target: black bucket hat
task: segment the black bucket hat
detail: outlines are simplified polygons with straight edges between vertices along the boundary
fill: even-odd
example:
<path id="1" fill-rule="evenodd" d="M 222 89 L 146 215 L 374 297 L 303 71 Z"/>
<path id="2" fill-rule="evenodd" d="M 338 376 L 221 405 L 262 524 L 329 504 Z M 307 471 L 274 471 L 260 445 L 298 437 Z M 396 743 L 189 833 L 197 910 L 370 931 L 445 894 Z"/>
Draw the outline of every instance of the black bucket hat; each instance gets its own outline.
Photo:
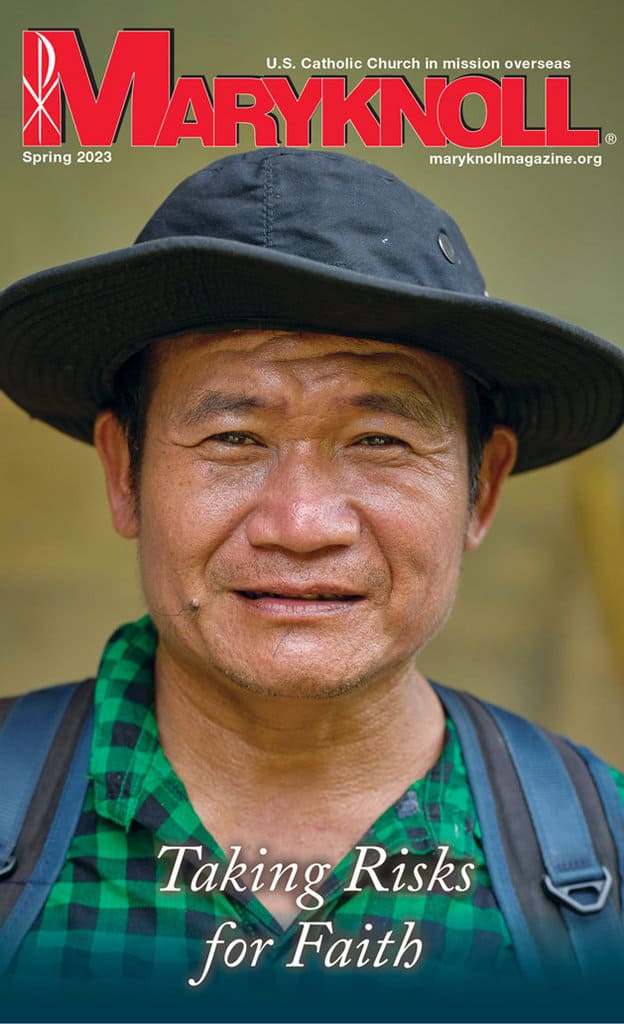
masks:
<path id="1" fill-rule="evenodd" d="M 520 437 L 516 473 L 567 457 L 608 437 L 624 420 L 624 353 L 576 325 L 487 296 L 478 267 L 453 219 L 386 170 L 360 160 L 328 152 L 284 148 L 258 150 L 226 157 L 188 178 L 165 200 L 132 246 L 37 273 L 10 286 L 0 297 L 0 386 L 30 414 L 79 439 L 91 442 L 95 414 L 111 401 L 116 370 L 150 341 L 192 331 L 248 327 L 289 327 L 397 342 L 431 351 L 457 363 L 489 393 L 498 421 L 510 425 Z"/>

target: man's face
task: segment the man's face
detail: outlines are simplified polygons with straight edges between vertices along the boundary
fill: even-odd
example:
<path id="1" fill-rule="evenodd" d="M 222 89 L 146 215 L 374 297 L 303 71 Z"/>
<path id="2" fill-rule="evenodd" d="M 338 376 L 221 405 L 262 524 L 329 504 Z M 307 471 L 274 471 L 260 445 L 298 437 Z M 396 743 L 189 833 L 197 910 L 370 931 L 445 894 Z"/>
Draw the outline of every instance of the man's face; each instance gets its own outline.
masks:
<path id="1" fill-rule="evenodd" d="M 444 622 L 454 600 L 464 548 L 476 544 L 487 523 L 479 507 L 469 510 L 464 387 L 460 371 L 439 357 L 399 345 L 333 336 L 269 331 L 236 331 L 220 335 L 188 337 L 155 344 L 153 387 L 148 414 L 140 484 L 139 514 L 133 513 L 123 455 L 119 454 L 114 468 L 100 436 L 117 529 L 139 539 L 142 579 L 148 606 L 160 635 L 159 654 L 198 679 L 233 682 L 259 692 L 288 696 L 330 696 L 404 670 Z M 102 414 L 97 432 L 116 436 L 109 414 Z"/>

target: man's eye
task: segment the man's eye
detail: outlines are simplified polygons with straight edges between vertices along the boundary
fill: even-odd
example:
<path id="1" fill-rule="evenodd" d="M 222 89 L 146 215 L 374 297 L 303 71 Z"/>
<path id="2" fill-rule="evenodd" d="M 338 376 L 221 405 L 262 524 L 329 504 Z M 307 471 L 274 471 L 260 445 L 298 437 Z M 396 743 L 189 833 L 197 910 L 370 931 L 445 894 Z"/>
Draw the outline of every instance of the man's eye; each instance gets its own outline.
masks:
<path id="1" fill-rule="evenodd" d="M 359 444 L 360 444 L 372 447 L 388 447 L 394 445 L 403 445 L 404 443 L 399 439 L 390 435 L 377 434 L 375 435 L 368 435 L 360 439 Z"/>
<path id="2" fill-rule="evenodd" d="M 212 436 L 209 440 L 215 440 L 235 446 L 239 446 L 252 445 L 256 443 L 253 437 L 246 433 L 231 431 L 227 432 L 223 432 Z"/>

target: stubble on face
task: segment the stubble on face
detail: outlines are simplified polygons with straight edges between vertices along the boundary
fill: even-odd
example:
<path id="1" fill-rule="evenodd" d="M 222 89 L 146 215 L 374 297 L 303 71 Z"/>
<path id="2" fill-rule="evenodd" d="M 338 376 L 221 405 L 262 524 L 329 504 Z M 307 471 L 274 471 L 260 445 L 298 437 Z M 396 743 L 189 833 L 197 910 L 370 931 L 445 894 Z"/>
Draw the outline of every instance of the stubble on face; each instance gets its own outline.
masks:
<path id="1" fill-rule="evenodd" d="M 234 685 L 243 691 L 271 696 L 319 699 L 341 696 L 376 680 L 379 685 L 412 670 L 415 655 L 445 623 L 456 593 L 468 510 L 463 390 L 459 371 L 437 357 L 367 340 L 275 332 L 236 332 L 207 339 L 199 336 L 158 344 L 142 477 L 139 553 L 148 605 L 160 635 L 160 662 L 216 685 Z M 303 591 L 321 578 L 330 590 L 347 587 L 362 594 L 362 602 L 337 615 L 306 622 L 269 614 L 260 616 L 240 591 L 298 587 Z M 193 421 L 202 392 L 241 392 L 249 397 L 249 409 L 211 411 Z M 390 394 L 418 410 L 410 417 L 383 400 Z M 251 437 L 243 444 L 228 442 L 232 451 L 214 439 L 226 433 Z M 345 408 L 345 396 L 370 398 Z"/>

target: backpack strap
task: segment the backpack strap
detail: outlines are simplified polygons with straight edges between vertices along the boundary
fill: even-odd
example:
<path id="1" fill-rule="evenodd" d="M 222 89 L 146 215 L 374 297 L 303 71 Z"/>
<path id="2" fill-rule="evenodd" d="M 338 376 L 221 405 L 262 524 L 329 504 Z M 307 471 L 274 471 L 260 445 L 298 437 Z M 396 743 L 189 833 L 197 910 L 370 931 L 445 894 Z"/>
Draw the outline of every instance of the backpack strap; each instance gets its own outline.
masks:
<path id="1" fill-rule="evenodd" d="M 494 893 L 509 930 L 516 957 L 523 974 L 539 979 L 543 977 L 542 958 L 528 920 L 527 908 L 522 897 L 522 890 L 516 886 L 514 876 L 518 868 L 510 854 L 514 849 L 501 825 L 505 823 L 490 785 L 493 776 L 490 752 L 483 749 L 471 711 L 465 706 L 459 693 L 434 682 L 433 685 L 456 728 L 481 829 L 484 854 Z M 509 792 L 509 798 L 516 802 L 517 794 Z M 510 821 L 516 821 L 516 815 L 510 816 Z"/>
<path id="2" fill-rule="evenodd" d="M 616 849 L 624 832 L 624 809 L 609 769 L 592 754 L 595 770 L 588 769 L 584 755 L 567 742 L 512 714 L 471 696 L 434 685 L 457 729 L 482 830 L 484 850 L 494 892 L 507 922 L 522 972 L 539 977 L 543 970 L 569 972 L 571 966 L 589 976 L 624 966 L 624 932 L 618 886 L 611 883 L 621 875 L 622 852 Z"/>
<path id="3" fill-rule="evenodd" d="M 600 794 L 608 824 L 614 839 L 619 871 L 620 883 L 619 897 L 620 913 L 624 915 L 624 814 L 622 810 L 622 802 L 619 791 L 609 767 L 590 750 L 584 746 L 572 744 L 577 753 L 586 762 L 596 787 Z"/>
<path id="4" fill-rule="evenodd" d="M 0 875 L 0 974 L 5 969 L 43 906 L 48 894 L 62 867 L 81 812 L 88 781 L 88 769 L 93 723 L 92 704 L 94 680 L 89 680 L 34 692 L 3 703 L 3 725 L 0 731 L 0 787 L 2 811 L 0 818 L 0 857 L 5 869 Z"/>
<path id="5" fill-rule="evenodd" d="M 35 787 L 41 773 L 59 724 L 65 712 L 73 691 L 73 686 L 69 684 L 60 687 L 28 694 L 14 701 L 2 730 L 3 760 L 0 764 L 0 791 L 2 795 L 2 803 L 0 807 L 0 877 L 11 874 L 15 868 L 16 860 L 14 852 Z"/>

